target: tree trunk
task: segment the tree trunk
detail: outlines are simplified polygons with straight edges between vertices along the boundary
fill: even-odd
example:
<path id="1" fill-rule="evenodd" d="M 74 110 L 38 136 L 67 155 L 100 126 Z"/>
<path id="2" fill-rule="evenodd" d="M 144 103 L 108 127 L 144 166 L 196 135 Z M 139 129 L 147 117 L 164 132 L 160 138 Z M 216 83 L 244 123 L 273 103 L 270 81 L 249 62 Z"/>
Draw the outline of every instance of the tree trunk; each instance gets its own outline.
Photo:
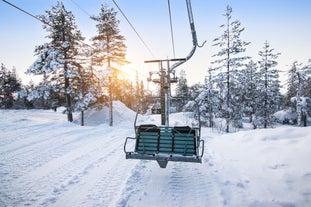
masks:
<path id="1" fill-rule="evenodd" d="M 113 109 L 112 94 L 111 77 L 109 77 L 109 126 L 113 126 Z"/>
<path id="2" fill-rule="evenodd" d="M 82 110 L 81 113 L 81 126 L 84 126 L 84 110 Z"/>
<path id="3" fill-rule="evenodd" d="M 305 111 L 303 111 L 302 118 L 304 125 L 305 128 L 307 125 L 307 115 Z"/>
<path id="4" fill-rule="evenodd" d="M 69 93 L 67 93 L 67 89 L 69 88 L 69 80 L 66 76 L 65 79 L 65 95 L 66 99 L 67 111 L 67 118 L 69 122 L 72 122 L 73 120 L 73 118 L 71 106 L 71 98 Z M 66 63 L 65 66 L 67 66 Z M 66 69 L 68 68 L 66 67 L 65 67 Z"/>
<path id="5" fill-rule="evenodd" d="M 230 114 L 229 106 L 230 98 L 230 20 L 231 19 L 227 18 L 227 51 L 227 100 L 226 98 L 227 106 L 227 111 L 226 126 L 226 130 L 227 134 L 229 132 Z"/>
<path id="6" fill-rule="evenodd" d="M 265 65 L 265 93 L 264 108 L 264 128 L 267 128 L 268 122 L 268 93 L 267 95 L 268 87 L 268 69 L 267 65 Z M 266 58 L 265 64 L 268 64 L 267 63 L 267 55 Z"/>

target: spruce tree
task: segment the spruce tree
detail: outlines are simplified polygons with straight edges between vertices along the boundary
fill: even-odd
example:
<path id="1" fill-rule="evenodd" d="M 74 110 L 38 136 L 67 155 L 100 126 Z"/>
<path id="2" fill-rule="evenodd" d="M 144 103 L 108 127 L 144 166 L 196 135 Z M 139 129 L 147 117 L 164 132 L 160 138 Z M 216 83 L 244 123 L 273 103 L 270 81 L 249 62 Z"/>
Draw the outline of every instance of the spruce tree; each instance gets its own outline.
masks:
<path id="1" fill-rule="evenodd" d="M 177 107 L 177 111 L 181 111 L 187 102 L 188 102 L 189 98 L 189 88 L 187 83 L 187 79 L 185 70 L 181 70 L 179 76 L 176 88 L 176 95 L 178 102 Z"/>
<path id="2" fill-rule="evenodd" d="M 287 90 L 285 98 L 285 102 L 286 106 L 290 107 L 291 105 L 291 98 L 296 96 L 297 92 L 298 85 L 297 76 L 296 71 L 297 73 L 297 61 L 295 61 L 292 65 L 290 69 L 287 74 L 288 76 L 286 84 L 287 86 Z"/>
<path id="3" fill-rule="evenodd" d="M 61 2 L 57 2 L 57 4 L 45 12 L 47 14 L 38 17 L 44 22 L 43 28 L 49 33 L 47 38 L 51 41 L 35 48 L 35 53 L 38 57 L 34 64 L 26 72 L 38 75 L 45 75 L 48 81 L 49 90 L 52 90 L 64 94 L 66 105 L 67 120 L 71 122 L 73 121 L 72 113 L 73 109 L 72 100 L 72 96 L 75 92 L 75 87 L 72 81 L 78 75 L 77 61 L 76 59 L 79 54 L 79 48 L 82 47 L 81 41 L 84 40 L 76 25 L 74 16 L 71 12 L 66 10 L 64 6 Z"/>
<path id="4" fill-rule="evenodd" d="M 310 58 L 305 66 L 303 66 L 302 70 L 305 71 L 306 81 L 305 79 L 304 83 L 302 91 L 303 90 L 302 92 L 305 97 L 307 97 L 311 98 L 311 58 Z"/>
<path id="5" fill-rule="evenodd" d="M 307 101 L 309 100 L 307 92 L 311 88 L 308 88 L 308 82 L 310 74 L 311 67 L 307 66 L 303 66 L 296 61 L 292 64 L 292 66 L 288 74 L 289 76 L 288 80 L 288 84 L 287 99 L 290 99 L 290 101 L 295 103 L 295 105 L 294 109 L 297 113 L 297 125 L 301 127 L 301 120 L 305 121 L 304 122 L 304 126 L 306 126 L 306 118 L 308 111 L 308 105 Z M 296 101 L 293 101 L 293 97 L 294 99 Z"/>
<path id="6" fill-rule="evenodd" d="M 235 125 L 240 125 L 242 117 L 240 117 L 242 108 L 240 106 L 238 102 L 240 98 L 239 90 L 231 91 L 239 86 L 236 80 L 237 76 L 237 72 L 243 65 L 243 61 L 249 58 L 242 55 L 246 49 L 245 47 L 251 43 L 241 40 L 240 34 L 245 30 L 241 25 L 240 21 L 236 20 L 232 22 L 232 8 L 228 5 L 224 14 L 226 23 L 220 26 L 224 30 L 223 34 L 219 37 L 214 39 L 214 43 L 213 46 L 219 47 L 219 51 L 212 57 L 221 58 L 212 62 L 213 68 L 219 72 L 218 77 L 217 76 L 218 81 L 217 85 L 220 90 L 220 99 L 222 99 L 224 112 L 224 116 L 226 119 L 226 132 L 229 132 L 229 125 L 230 121 L 236 122 Z"/>
<path id="7" fill-rule="evenodd" d="M 4 64 L 1 64 L 0 69 L 0 108 L 12 108 L 13 106 L 14 98 L 13 94 L 21 89 L 21 82 L 16 73 L 15 67 L 14 69 L 13 67 L 12 71 L 8 70 Z"/>
<path id="8" fill-rule="evenodd" d="M 116 16 L 117 12 L 112 8 L 110 8 L 106 5 L 102 5 L 100 12 L 98 16 L 92 16 L 91 18 L 96 22 L 96 26 L 98 34 L 92 38 L 93 52 L 93 59 L 95 65 L 104 67 L 109 73 L 104 73 L 108 81 L 109 102 L 110 108 L 110 126 L 114 125 L 113 124 L 112 107 L 113 91 L 117 90 L 118 86 L 118 80 L 113 78 L 113 76 L 116 77 L 117 71 L 113 71 L 119 66 L 128 63 L 125 57 L 126 53 L 126 46 L 124 42 L 125 38 L 120 34 L 119 27 L 119 21 Z"/>
<path id="9" fill-rule="evenodd" d="M 261 80 L 260 84 L 262 101 L 257 112 L 257 116 L 262 117 L 263 119 L 263 128 L 267 128 L 268 126 L 273 124 L 272 115 L 278 110 L 281 103 L 280 85 L 278 69 L 276 67 L 278 63 L 277 59 L 280 53 L 274 53 L 274 49 L 271 48 L 269 43 L 266 41 L 264 44 L 263 50 L 258 52 L 261 59 L 259 62 L 259 68 L 261 76 Z"/>
<path id="10" fill-rule="evenodd" d="M 260 75 L 257 69 L 257 64 L 253 61 L 251 60 L 246 66 L 246 68 L 242 70 L 240 74 L 241 74 L 239 81 L 243 86 L 242 91 L 243 95 L 241 104 L 243 104 L 244 112 L 249 118 L 250 123 L 254 122 L 253 121 L 253 117 L 256 112 L 257 108 L 257 103 L 260 102 L 261 97 L 259 95 L 259 90 L 257 86 L 259 84 L 260 80 Z"/>

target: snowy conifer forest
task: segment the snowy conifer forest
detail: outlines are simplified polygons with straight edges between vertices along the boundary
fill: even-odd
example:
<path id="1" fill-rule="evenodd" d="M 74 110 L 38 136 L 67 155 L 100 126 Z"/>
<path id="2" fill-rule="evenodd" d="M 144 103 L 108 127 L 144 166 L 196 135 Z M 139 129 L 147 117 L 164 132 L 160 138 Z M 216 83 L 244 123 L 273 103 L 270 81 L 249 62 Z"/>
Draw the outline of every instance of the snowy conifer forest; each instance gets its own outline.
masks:
<path id="1" fill-rule="evenodd" d="M 125 38 L 119 28 L 119 21 L 115 10 L 107 5 L 102 5 L 99 14 L 90 17 L 96 23 L 97 33 L 91 38 L 92 44 L 84 44 L 85 39 L 75 22 L 74 14 L 66 9 L 62 3 L 58 3 L 39 17 L 43 24 L 43 28 L 46 32 L 46 42 L 35 47 L 34 55 L 38 58 L 25 72 L 41 78 L 38 83 L 31 82 L 24 86 L 16 73 L 16 68 L 7 68 L 3 62 L 1 66 L 1 94 L 0 105 L 2 109 L 53 109 L 64 105 L 68 121 L 73 121 L 72 112 L 83 112 L 89 109 L 99 109 L 115 100 L 121 101 L 129 108 L 135 110 L 138 106 L 143 114 L 158 104 L 156 100 L 149 97 L 153 95 L 146 87 L 146 80 L 140 80 L 138 74 L 134 82 L 128 79 L 126 75 L 118 67 L 127 64 Z M 212 127 L 215 120 L 226 119 L 226 132 L 230 131 L 229 125 L 235 128 L 243 128 L 243 120 L 247 119 L 256 128 L 267 128 L 273 126 L 277 123 L 308 126 L 308 118 L 311 114 L 311 107 L 310 102 L 311 90 L 311 59 L 304 65 L 295 61 L 287 70 L 287 80 L 280 81 L 280 70 L 278 66 L 278 57 L 281 51 L 275 51 L 268 41 L 264 42 L 262 49 L 258 52 L 259 62 L 254 61 L 252 57 L 247 56 L 247 46 L 252 42 L 246 42 L 240 38 L 245 29 L 240 21 L 236 20 L 232 16 L 232 8 L 228 5 L 224 14 L 226 24 L 220 26 L 221 35 L 213 40 L 213 45 L 218 51 L 212 57 L 213 61 L 206 65 L 205 83 L 200 83 L 189 86 L 187 82 L 187 76 L 184 70 L 180 72 L 176 89 L 172 92 L 177 98 L 171 101 L 171 111 L 195 111 L 201 118 L 206 126 Z M 282 87 L 285 94 L 280 93 Z"/>
<path id="2" fill-rule="evenodd" d="M 201 126 L 201 139 L 205 140 L 202 164 L 170 162 L 167 169 L 161 169 L 153 162 L 142 160 L 125 160 L 123 145 L 126 137 L 135 135 L 133 124 L 137 111 L 137 124 L 160 124 L 161 103 L 158 98 L 162 90 L 157 84 L 157 95 L 150 91 L 145 80 L 140 79 L 137 73 L 134 82 L 119 68 L 129 63 L 126 57 L 127 47 L 119 25 L 118 12 L 107 4 L 103 4 L 98 13 L 90 16 L 97 28 L 88 45 L 72 13 L 60 1 L 38 17 L 46 34 L 46 42 L 34 46 L 35 61 L 24 72 L 40 79 L 24 85 L 15 68 L 7 68 L 5 63 L 1 63 L 0 74 L 0 130 L 0 206 L 207 206 L 311 206 L 310 126 L 311 122 L 311 57 L 304 64 L 296 61 L 286 68 L 278 68 L 278 58 L 283 51 L 276 51 L 268 40 L 263 43 L 257 57 L 248 56 L 247 47 L 253 43 L 243 40 L 241 35 L 247 28 L 231 14 L 233 9 L 228 5 L 223 11 L 224 24 L 215 29 L 221 34 L 211 41 L 216 52 L 210 57 L 211 61 L 201 60 L 206 66 L 205 82 L 188 85 L 186 70 L 179 70 L 171 94 L 169 109 L 171 126 Z M 280 74 L 286 72 L 286 80 L 281 80 Z"/>

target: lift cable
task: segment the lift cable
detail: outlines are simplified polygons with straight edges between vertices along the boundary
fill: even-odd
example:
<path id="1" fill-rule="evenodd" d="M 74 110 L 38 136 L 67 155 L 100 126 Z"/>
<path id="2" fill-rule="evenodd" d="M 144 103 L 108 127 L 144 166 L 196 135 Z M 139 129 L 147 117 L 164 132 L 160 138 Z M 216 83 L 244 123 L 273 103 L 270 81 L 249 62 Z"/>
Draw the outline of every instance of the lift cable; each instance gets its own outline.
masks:
<path id="1" fill-rule="evenodd" d="M 174 36 L 173 30 L 172 19 L 171 11 L 170 0 L 168 0 L 168 5 L 169 17 L 170 23 L 171 39 L 173 52 L 173 56 L 174 60 L 176 58 L 175 51 Z"/>
<path id="2" fill-rule="evenodd" d="M 136 34 L 140 40 L 152 56 L 153 58 L 157 58 L 155 56 L 145 42 L 139 34 L 133 25 L 129 20 L 125 14 L 121 9 L 118 4 L 117 4 L 115 0 L 112 0 L 115 5 L 126 20 Z"/>
<path id="3" fill-rule="evenodd" d="M 81 6 L 76 2 L 74 0 L 70 0 L 71 2 L 75 4 L 78 8 L 90 18 L 91 18 L 91 16 L 88 11 L 87 11 Z M 145 78 L 146 78 L 148 77 L 144 74 L 140 72 L 136 69 L 134 69 L 130 67 L 127 67 L 125 68 L 135 72 L 136 74 L 136 72 L 141 76 Z M 121 70 L 124 72 L 128 75 L 131 75 L 127 73 L 128 72 Z"/>
<path id="4" fill-rule="evenodd" d="M 52 25 L 42 19 L 41 19 L 38 17 L 34 15 L 19 7 L 5 0 L 1 0 L 4 2 L 20 11 L 39 21 L 44 24 L 49 26 L 52 27 Z M 92 49 L 96 49 L 95 48 L 88 44 L 80 40 L 77 41 L 88 47 Z"/>
<path id="5" fill-rule="evenodd" d="M 49 24 L 36 16 L 28 12 L 13 4 L 5 0 L 2 0 L 2 1 L 15 8 L 28 15 L 36 19 L 41 22 L 50 26 Z"/>
<path id="6" fill-rule="evenodd" d="M 51 26 L 49 23 L 41 19 L 34 15 L 19 7 L 5 0 L 1 0 L 4 2 L 18 10 L 24 13 L 37 20 L 46 25 Z M 90 17 L 90 16 L 86 10 L 82 9 L 82 7 L 80 7 L 77 3 L 72 0 L 71 0 L 75 5 Z M 81 41 L 79 41 L 79 42 L 88 47 L 92 49 L 96 49 L 95 48 L 88 44 Z M 145 77 L 147 76 L 143 74 L 139 72 L 138 73 L 142 76 Z M 134 70 L 134 69 L 129 68 L 131 69 L 129 70 Z M 136 71 L 137 73 L 137 70 L 134 71 Z"/>
<path id="7" fill-rule="evenodd" d="M 91 16 L 86 10 L 73 0 L 69 0 L 74 4 L 83 12 L 88 16 L 91 17 Z"/>

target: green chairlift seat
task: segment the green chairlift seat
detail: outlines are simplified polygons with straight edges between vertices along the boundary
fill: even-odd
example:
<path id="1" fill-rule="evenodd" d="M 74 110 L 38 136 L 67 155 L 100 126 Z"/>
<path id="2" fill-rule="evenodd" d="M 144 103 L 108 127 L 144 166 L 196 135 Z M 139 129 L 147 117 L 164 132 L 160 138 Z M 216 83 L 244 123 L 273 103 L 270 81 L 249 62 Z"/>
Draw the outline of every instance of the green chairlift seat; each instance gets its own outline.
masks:
<path id="1" fill-rule="evenodd" d="M 126 159 L 156 160 L 162 169 L 167 166 L 168 161 L 201 163 L 204 151 L 204 140 L 200 140 L 198 128 L 192 128 L 188 126 L 182 127 L 165 127 L 153 125 L 142 125 L 135 127 L 136 133 L 136 137 L 127 137 L 124 146 L 124 151 L 126 155 Z M 129 139 L 135 140 L 135 147 L 134 151 L 127 151 L 126 148 Z"/>

